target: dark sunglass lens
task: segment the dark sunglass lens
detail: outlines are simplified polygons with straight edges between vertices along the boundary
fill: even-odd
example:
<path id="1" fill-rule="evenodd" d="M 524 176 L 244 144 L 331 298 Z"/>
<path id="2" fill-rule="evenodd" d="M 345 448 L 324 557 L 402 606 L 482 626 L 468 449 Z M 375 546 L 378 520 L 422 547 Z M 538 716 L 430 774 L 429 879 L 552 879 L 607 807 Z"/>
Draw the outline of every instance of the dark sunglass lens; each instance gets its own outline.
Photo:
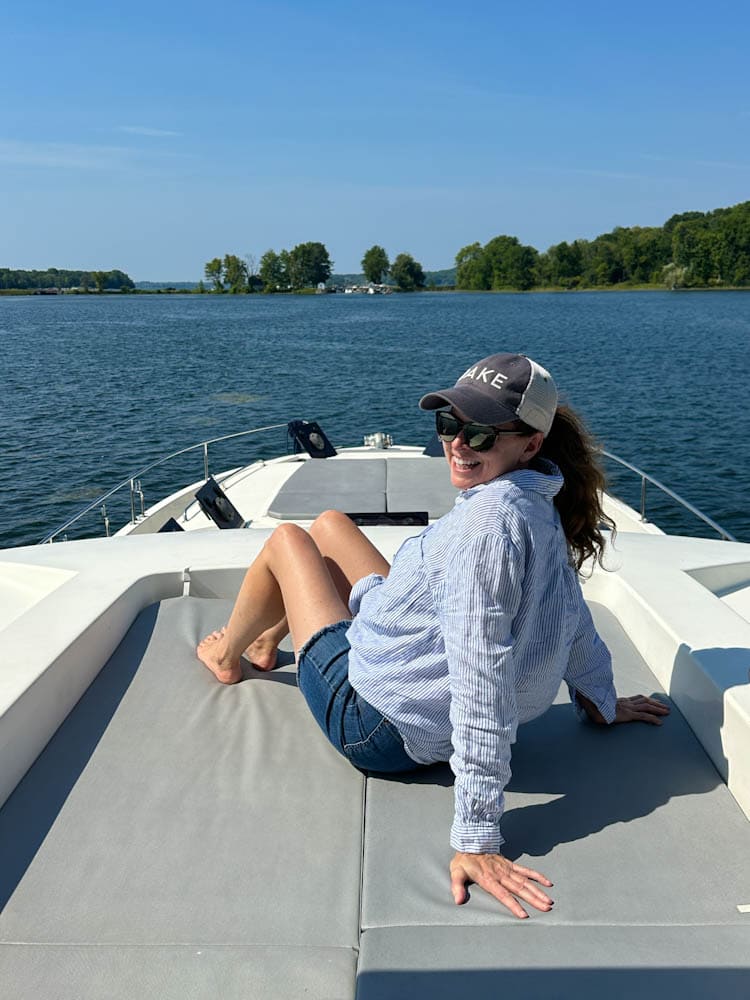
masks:
<path id="1" fill-rule="evenodd" d="M 453 440 L 457 435 L 460 429 L 459 421 L 449 413 L 441 411 L 436 414 L 436 427 L 438 436 L 444 441 L 449 442 Z"/>
<path id="2" fill-rule="evenodd" d="M 492 447 L 496 436 L 494 432 L 491 428 L 473 424 L 467 424 L 465 428 L 465 439 L 469 447 L 477 451 L 482 451 L 487 450 Z"/>

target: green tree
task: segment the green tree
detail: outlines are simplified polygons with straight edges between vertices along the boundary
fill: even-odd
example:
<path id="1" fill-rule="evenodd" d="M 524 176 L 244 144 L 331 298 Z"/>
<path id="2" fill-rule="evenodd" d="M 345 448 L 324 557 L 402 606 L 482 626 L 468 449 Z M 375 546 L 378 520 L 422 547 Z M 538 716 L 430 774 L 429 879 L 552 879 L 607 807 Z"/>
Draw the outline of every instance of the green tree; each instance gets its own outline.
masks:
<path id="1" fill-rule="evenodd" d="M 467 290 L 488 290 L 491 286 L 491 267 L 483 248 L 478 241 L 461 249 L 456 256 L 456 288 Z"/>
<path id="2" fill-rule="evenodd" d="M 229 287 L 230 293 L 236 294 L 247 290 L 247 280 L 248 276 L 246 263 L 236 255 L 227 254 L 224 258 L 223 265 L 224 280 Z"/>
<path id="3" fill-rule="evenodd" d="M 664 286 L 671 290 L 678 288 L 684 287 L 686 276 L 686 268 L 671 262 L 662 269 L 662 279 Z"/>
<path id="4" fill-rule="evenodd" d="M 524 290 L 533 286 L 536 279 L 535 267 L 538 254 L 534 248 L 521 245 L 516 237 L 501 235 L 489 241 L 484 248 L 483 255 L 491 274 L 491 285 L 492 289 L 515 288 Z"/>
<path id="5" fill-rule="evenodd" d="M 365 277 L 368 281 L 379 285 L 388 272 L 390 265 L 389 259 L 384 248 L 378 245 L 374 245 L 366 251 L 362 259 L 361 264 Z"/>
<path id="6" fill-rule="evenodd" d="M 247 292 L 252 293 L 262 290 L 263 284 L 258 272 L 258 266 L 256 257 L 252 254 L 245 254 L 244 261 L 246 266 L 247 278 Z"/>
<path id="7" fill-rule="evenodd" d="M 400 290 L 405 291 L 412 291 L 425 287 L 425 277 L 421 264 L 414 259 L 410 254 L 402 253 L 397 256 L 390 269 L 391 275 Z"/>
<path id="8" fill-rule="evenodd" d="M 205 264 L 204 273 L 206 279 L 212 282 L 214 287 L 214 292 L 224 292 L 224 286 L 222 281 L 223 269 L 222 258 L 216 257 Z"/>
<path id="9" fill-rule="evenodd" d="M 598 236 L 588 247 L 586 270 L 589 283 L 595 285 L 610 285 L 624 282 L 626 273 L 623 259 L 622 246 L 616 230 L 611 233 Z"/>
<path id="10" fill-rule="evenodd" d="M 740 253 L 737 257 L 734 263 L 734 270 L 732 276 L 732 284 L 737 285 L 746 285 L 750 284 L 750 253 Z"/>
<path id="11" fill-rule="evenodd" d="M 131 278 L 126 273 L 116 269 L 111 271 L 107 272 L 107 278 L 106 287 L 111 289 L 130 290 L 134 289 L 135 285 Z"/>
<path id="12" fill-rule="evenodd" d="M 319 242 L 309 242 L 296 245 L 288 254 L 287 273 L 290 286 L 294 289 L 299 289 L 326 282 L 330 276 L 332 269 L 332 264 L 325 246 Z"/>
<path id="13" fill-rule="evenodd" d="M 272 293 L 285 289 L 287 285 L 286 269 L 282 257 L 270 249 L 260 257 L 259 274 L 264 293 Z"/>
<path id="14" fill-rule="evenodd" d="M 546 253 L 543 265 L 543 272 L 548 283 L 552 286 L 566 288 L 576 287 L 581 281 L 583 266 L 583 255 L 581 246 L 577 241 L 571 244 L 564 241 L 550 247 Z"/>

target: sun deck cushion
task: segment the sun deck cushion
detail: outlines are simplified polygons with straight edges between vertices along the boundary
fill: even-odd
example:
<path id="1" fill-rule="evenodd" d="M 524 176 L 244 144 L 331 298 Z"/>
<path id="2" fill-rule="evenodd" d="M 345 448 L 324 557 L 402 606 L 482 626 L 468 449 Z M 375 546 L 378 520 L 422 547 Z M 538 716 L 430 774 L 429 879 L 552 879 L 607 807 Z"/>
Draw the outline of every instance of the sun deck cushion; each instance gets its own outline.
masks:
<path id="1" fill-rule="evenodd" d="M 280 489 L 269 508 L 269 514 L 280 519 L 313 519 L 330 508 L 349 513 L 382 513 L 386 511 L 386 461 L 374 459 L 360 461 L 353 459 L 319 459 L 303 462 Z"/>
<path id="2" fill-rule="evenodd" d="M 387 471 L 386 502 L 389 511 L 426 511 L 431 519 L 439 518 L 452 509 L 459 491 L 451 485 L 449 467 L 446 461 L 404 458 L 388 462 Z"/>
<path id="3" fill-rule="evenodd" d="M 643 724 L 606 728 L 578 722 L 566 693 L 544 716 L 520 728 L 512 760 L 513 776 L 507 792 L 503 827 L 506 855 L 551 877 L 556 907 L 546 915 L 530 909 L 531 920 L 547 927 L 568 924 L 749 924 L 737 905 L 750 902 L 750 826 L 677 709 L 660 728 Z M 474 888 L 469 905 L 456 908 L 450 895 L 447 871 L 452 852 L 447 842 L 453 811 L 451 776 L 447 766 L 396 779 L 373 778 L 368 781 L 362 912 L 362 928 L 414 925 L 514 925 L 515 918 L 482 891 Z M 613 652 L 618 689 L 624 694 L 655 691 L 655 680 L 608 610 L 595 605 L 596 622 Z"/>
<path id="4" fill-rule="evenodd" d="M 339 949 L 350 987 L 352 950 L 357 947 L 364 779 L 326 743 L 297 690 L 293 666 L 264 675 L 247 668 L 247 680 L 233 687 L 220 686 L 194 656 L 196 640 L 228 619 L 228 602 L 182 598 L 146 609 L 0 813 L 0 941 L 27 945 L 31 961 L 36 945 L 169 946 L 233 946 L 239 969 L 253 946 L 259 976 L 271 982 L 275 970 L 303 962 L 295 949 L 312 950 L 307 959 L 327 963 L 330 949 Z M 22 960 L 0 949 L 0 971 Z M 281 986 L 262 996 L 297 996 Z M 343 979 L 338 994 L 348 995 Z"/>
<path id="5" fill-rule="evenodd" d="M 313 460 L 302 462 L 282 487 L 269 508 L 269 514 L 280 519 L 312 519 L 329 508 L 351 513 L 373 513 L 426 511 L 430 518 L 438 518 L 452 509 L 458 492 L 451 484 L 447 462 L 422 458 L 399 457 L 391 459 L 369 459 L 363 462 L 355 459 Z"/>
<path id="6" fill-rule="evenodd" d="M 314 948 L 279 946 L 172 945 L 72 945 L 65 947 L 54 945 L 0 944 L 0 995 L 17 1000 L 173 1000 L 245 1000 L 285 997 L 291 1000 L 308 997 L 324 1000 L 349 1000 L 355 992 L 356 950 L 349 948 Z"/>
<path id="7" fill-rule="evenodd" d="M 463 908 L 452 904 L 447 873 L 453 796 L 447 765 L 395 779 L 368 778 L 365 805 L 364 779 L 329 747 L 302 701 L 291 665 L 265 675 L 247 668 L 243 684 L 222 688 L 194 658 L 196 640 L 228 618 L 228 602 L 182 597 L 145 610 L 79 704 L 0 813 L 0 991 L 17 998 L 190 997 L 349 998 L 369 999 L 505 996 L 655 997 L 671 990 L 683 997 L 749 995 L 750 923 L 737 906 L 750 903 L 750 827 L 677 710 L 661 728 L 634 725 L 604 729 L 578 722 L 564 694 L 543 718 L 520 728 L 504 822 L 507 855 L 551 875 L 556 908 L 521 923 L 476 887 Z M 613 654 L 621 693 L 655 690 L 654 678 L 607 609 L 593 605 L 596 621 Z"/>
<path id="8" fill-rule="evenodd" d="M 366 931 L 362 937 L 356 1000 L 453 1000 L 457 997 L 481 1000 L 515 997 L 531 1000 L 574 998 L 581 1000 L 664 1000 L 668 997 L 692 1000 L 720 997 L 724 1000 L 745 1000 L 750 994 L 750 926 L 592 926 L 548 926 L 518 922 L 508 927 L 394 927 Z"/>

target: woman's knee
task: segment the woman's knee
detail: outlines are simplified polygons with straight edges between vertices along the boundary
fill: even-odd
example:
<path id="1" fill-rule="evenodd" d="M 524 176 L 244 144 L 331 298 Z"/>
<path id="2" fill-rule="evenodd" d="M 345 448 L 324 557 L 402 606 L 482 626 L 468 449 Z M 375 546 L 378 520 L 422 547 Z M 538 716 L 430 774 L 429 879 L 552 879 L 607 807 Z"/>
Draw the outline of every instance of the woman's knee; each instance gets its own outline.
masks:
<path id="1" fill-rule="evenodd" d="M 269 555 L 277 552 L 298 549 L 302 546 L 309 546 L 313 544 L 308 533 L 301 527 L 293 523 L 285 523 L 276 527 L 265 543 L 265 547 Z"/>
<path id="2" fill-rule="evenodd" d="M 313 537 L 332 533 L 339 534 L 344 530 L 352 526 L 352 521 L 347 515 L 337 510 L 329 509 L 320 514 L 315 520 L 311 526 L 310 531 Z"/>

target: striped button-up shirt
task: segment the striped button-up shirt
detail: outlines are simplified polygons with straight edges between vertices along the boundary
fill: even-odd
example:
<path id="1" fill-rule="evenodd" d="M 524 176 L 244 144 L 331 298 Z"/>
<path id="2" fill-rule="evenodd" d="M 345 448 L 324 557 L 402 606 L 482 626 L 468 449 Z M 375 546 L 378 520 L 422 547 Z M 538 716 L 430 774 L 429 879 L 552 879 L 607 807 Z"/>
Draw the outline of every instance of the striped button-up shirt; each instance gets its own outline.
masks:
<path id="1" fill-rule="evenodd" d="M 454 850 L 495 853 L 504 842 L 499 829 L 517 726 L 542 714 L 552 704 L 562 680 L 595 703 L 608 723 L 615 717 L 615 699 L 609 651 L 596 632 L 569 557 L 565 538 L 553 500 L 563 480 L 553 463 L 539 462 L 537 468 L 517 470 L 460 494 L 452 511 L 401 546 L 386 579 L 373 574 L 356 583 L 349 606 L 355 617 L 350 629 L 349 677 L 354 689 L 396 726 L 412 759 L 424 764 L 449 760 L 455 776 L 455 814 L 450 836 Z"/>

